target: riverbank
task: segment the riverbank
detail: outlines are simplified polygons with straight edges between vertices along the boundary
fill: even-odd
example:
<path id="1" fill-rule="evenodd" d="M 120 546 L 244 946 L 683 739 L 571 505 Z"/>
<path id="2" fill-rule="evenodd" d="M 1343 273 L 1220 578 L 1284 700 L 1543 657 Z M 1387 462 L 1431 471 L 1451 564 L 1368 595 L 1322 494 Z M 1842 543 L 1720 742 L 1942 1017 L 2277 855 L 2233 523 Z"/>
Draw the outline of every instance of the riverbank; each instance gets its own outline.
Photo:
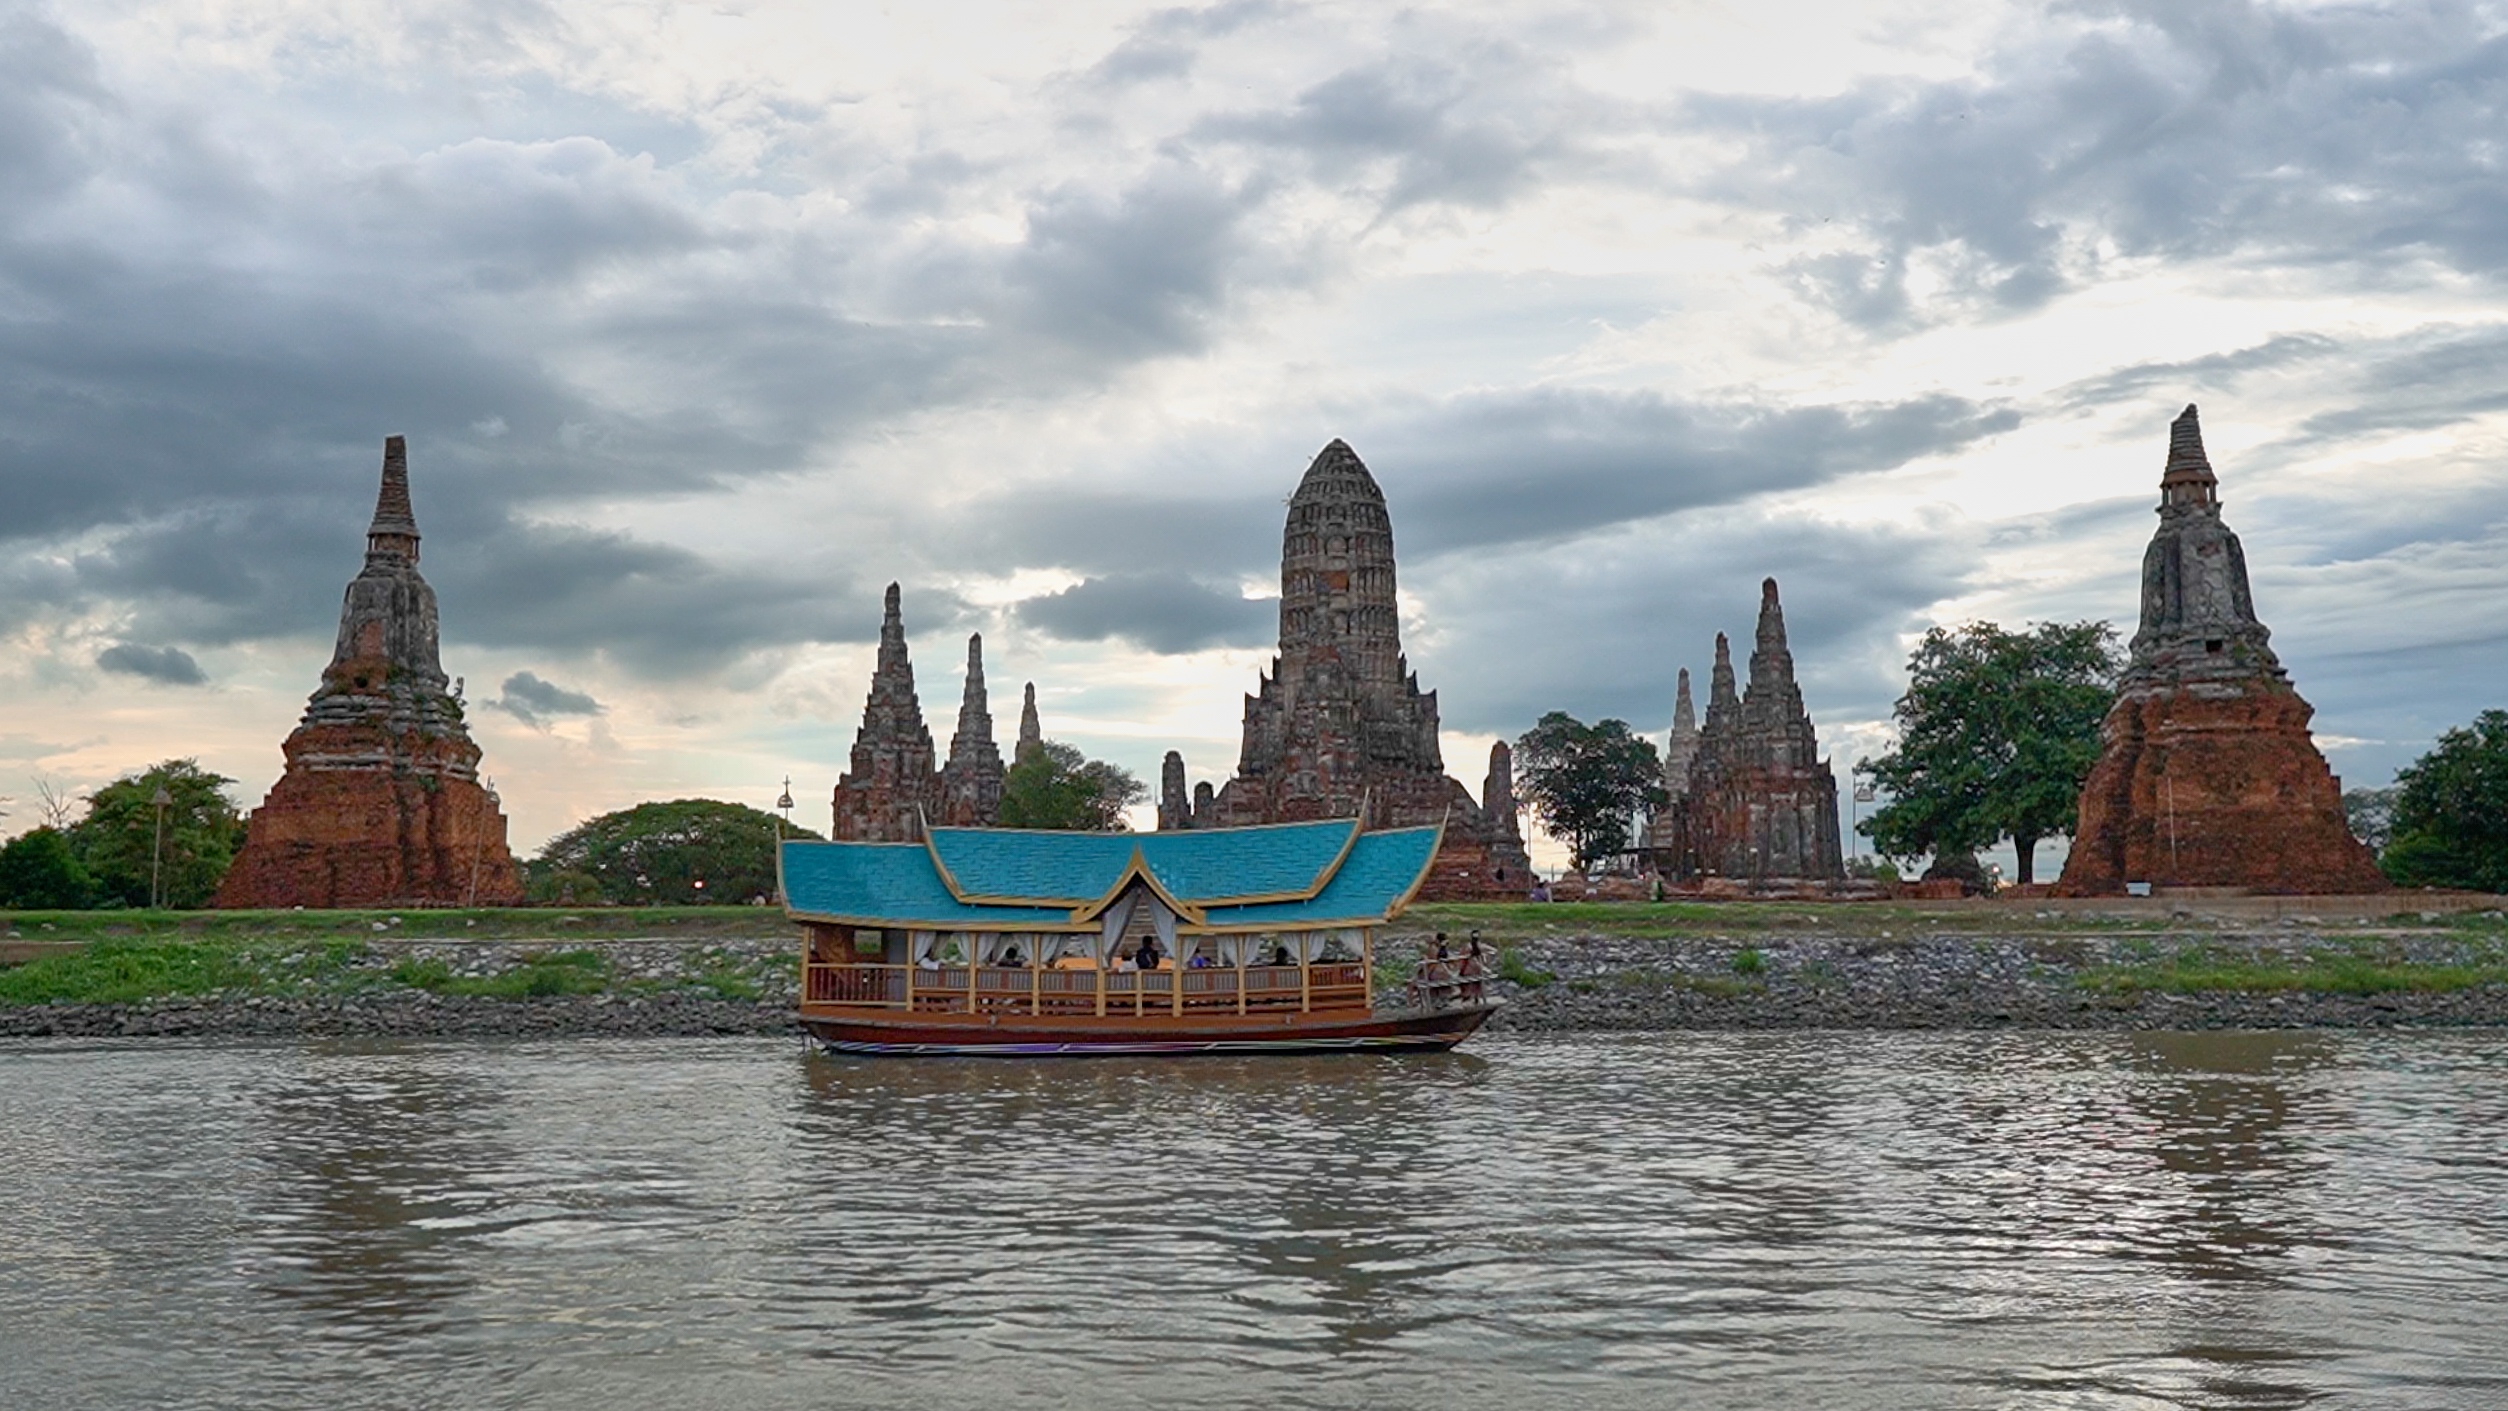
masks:
<path id="1" fill-rule="evenodd" d="M 1509 1003 L 1491 1027 L 1520 1032 L 1703 1029 L 2180 1029 L 2508 1024 L 2508 919 L 2497 913 L 2412 913 L 2339 925 L 2284 918 L 2267 925 L 2188 913 L 2165 922 L 2014 911 L 1633 904 L 1418 907 L 1382 944 L 1381 983 L 1401 985 L 1421 942 L 1440 929 L 1459 942 L 1477 929 L 1497 955 L 1490 988 Z M 728 908 L 710 912 L 406 913 L 397 927 L 385 914 L 274 913 L 259 927 L 221 917 L 215 926 L 140 925 L 0 969 L 0 1036 L 674 1036 L 797 1033 L 795 943 L 773 915 Z"/>

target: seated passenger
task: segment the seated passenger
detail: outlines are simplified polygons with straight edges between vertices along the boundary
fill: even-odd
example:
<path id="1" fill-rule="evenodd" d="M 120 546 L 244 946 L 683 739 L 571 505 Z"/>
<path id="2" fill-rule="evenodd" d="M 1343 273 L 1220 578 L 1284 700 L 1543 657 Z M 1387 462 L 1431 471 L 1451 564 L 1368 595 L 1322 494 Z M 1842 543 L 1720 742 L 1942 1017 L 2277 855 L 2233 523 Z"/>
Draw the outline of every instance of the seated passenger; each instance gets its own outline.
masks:
<path id="1" fill-rule="evenodd" d="M 1154 971 L 1158 969 L 1163 957 L 1154 937 L 1144 939 L 1140 944 L 1135 955 L 1135 963 L 1140 971 Z"/>
<path id="2" fill-rule="evenodd" d="M 1000 966 L 1006 968 L 1025 968 L 1025 961 L 1016 942 L 1007 945 L 996 962 Z"/>
<path id="3" fill-rule="evenodd" d="M 1275 946 L 1271 958 L 1265 963 L 1275 966 L 1292 966 L 1296 964 L 1284 942 Z"/>

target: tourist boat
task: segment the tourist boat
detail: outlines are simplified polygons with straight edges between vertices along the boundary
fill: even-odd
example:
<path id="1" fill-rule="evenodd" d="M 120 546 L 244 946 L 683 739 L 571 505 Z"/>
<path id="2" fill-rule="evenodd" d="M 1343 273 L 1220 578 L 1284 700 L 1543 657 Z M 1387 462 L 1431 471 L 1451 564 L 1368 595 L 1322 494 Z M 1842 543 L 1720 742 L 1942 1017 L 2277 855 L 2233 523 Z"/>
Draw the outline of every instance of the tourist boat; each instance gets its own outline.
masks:
<path id="1" fill-rule="evenodd" d="M 783 842 L 778 871 L 787 913 L 805 932 L 800 1023 L 828 1050 L 866 1054 L 1095 1055 L 1442 1051 L 1464 1040 L 1497 1008 L 1469 977 L 1453 977 L 1380 995 L 1374 973 L 1379 930 L 1400 915 L 1427 876 L 1443 830 L 1433 826 L 1366 833 L 1356 819 L 1138 834 L 926 827 L 923 843 Z"/>

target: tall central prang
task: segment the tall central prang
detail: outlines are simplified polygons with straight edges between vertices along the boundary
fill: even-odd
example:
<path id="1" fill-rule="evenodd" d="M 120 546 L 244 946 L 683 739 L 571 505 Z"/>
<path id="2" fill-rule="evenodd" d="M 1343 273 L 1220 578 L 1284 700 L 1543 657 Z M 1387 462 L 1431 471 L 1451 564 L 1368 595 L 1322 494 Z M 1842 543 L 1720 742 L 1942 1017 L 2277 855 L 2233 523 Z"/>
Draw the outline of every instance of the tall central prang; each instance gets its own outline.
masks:
<path id="1" fill-rule="evenodd" d="M 1181 800 L 1182 762 L 1171 754 L 1171 779 L 1160 813 L 1162 828 L 1237 826 L 1363 815 L 1369 829 L 1444 823 L 1446 834 L 1424 896 L 1518 896 L 1532 879 L 1516 816 L 1506 746 L 1495 745 L 1482 801 L 1443 770 L 1436 692 L 1422 692 L 1401 651 L 1392 529 L 1383 492 L 1349 445 L 1336 438 L 1314 458 L 1291 499 L 1283 531 L 1279 655 L 1245 702 L 1240 759 L 1235 777 L 1205 803 L 1186 809 Z"/>

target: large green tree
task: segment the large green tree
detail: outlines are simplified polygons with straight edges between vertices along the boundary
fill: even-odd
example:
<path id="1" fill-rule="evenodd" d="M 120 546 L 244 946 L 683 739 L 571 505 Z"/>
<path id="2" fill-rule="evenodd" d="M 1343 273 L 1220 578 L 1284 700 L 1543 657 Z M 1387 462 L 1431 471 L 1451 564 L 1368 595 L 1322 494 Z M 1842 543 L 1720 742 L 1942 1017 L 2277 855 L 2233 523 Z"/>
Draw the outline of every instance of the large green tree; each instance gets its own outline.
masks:
<path id="1" fill-rule="evenodd" d="M 1629 847 L 1633 822 L 1639 812 L 1665 803 L 1660 759 L 1652 742 L 1633 733 L 1625 722 L 1607 717 L 1588 726 L 1562 711 L 1551 711 L 1514 744 L 1514 763 L 1519 786 L 1545 831 L 1569 844 L 1575 866 L 1581 870 Z"/>
<path id="2" fill-rule="evenodd" d="M 245 823 L 225 791 L 232 779 L 203 770 L 194 759 L 167 760 L 139 774 L 124 776 L 90 794 L 86 815 L 69 831 L 68 842 L 105 904 L 139 907 L 150 904 L 153 884 L 161 904 L 179 909 L 207 906 L 243 840 Z M 168 797 L 159 834 L 160 811 L 154 801 L 161 787 Z"/>
<path id="3" fill-rule="evenodd" d="M 1929 631 L 1910 657 L 1908 690 L 1895 705 L 1898 744 L 1881 758 L 1859 761 L 1855 770 L 1891 797 L 1860 824 L 1881 854 L 1900 858 L 1970 854 L 2006 836 L 2016 845 L 2019 883 L 2034 881 L 2034 851 L 2041 839 L 2073 830 L 2080 790 L 2098 757 L 2100 723 L 2112 704 L 2119 663 L 2113 627 L 2102 621 L 2039 624 L 2017 634 L 1985 622 Z"/>
<path id="4" fill-rule="evenodd" d="M 2402 885 L 2458 887 L 2491 892 L 2508 892 L 2508 709 L 2482 711 L 2469 726 L 2445 731 L 2433 749 L 2398 773 L 2392 818 L 2393 836 L 2380 861 L 2391 878 Z"/>
<path id="5" fill-rule="evenodd" d="M 608 902 L 633 905 L 738 904 L 777 895 L 775 846 L 779 837 L 818 838 L 818 834 L 786 824 L 774 814 L 709 798 L 647 803 L 599 816 L 551 840 L 531 863 L 529 885 L 534 899 L 573 904 Z"/>
<path id="6" fill-rule="evenodd" d="M 1120 831 L 1128 828 L 1125 811 L 1149 798 L 1147 786 L 1127 770 L 1106 761 L 1088 760 L 1079 749 L 1056 741 L 1044 741 L 1042 749 L 1017 762 L 1006 771 L 999 821 L 1002 827 L 1065 830 Z"/>
<path id="7" fill-rule="evenodd" d="M 74 854 L 67 837 L 59 828 L 37 827 L 0 846 L 0 907 L 19 909 L 72 909 L 89 905 L 93 884 Z"/>

